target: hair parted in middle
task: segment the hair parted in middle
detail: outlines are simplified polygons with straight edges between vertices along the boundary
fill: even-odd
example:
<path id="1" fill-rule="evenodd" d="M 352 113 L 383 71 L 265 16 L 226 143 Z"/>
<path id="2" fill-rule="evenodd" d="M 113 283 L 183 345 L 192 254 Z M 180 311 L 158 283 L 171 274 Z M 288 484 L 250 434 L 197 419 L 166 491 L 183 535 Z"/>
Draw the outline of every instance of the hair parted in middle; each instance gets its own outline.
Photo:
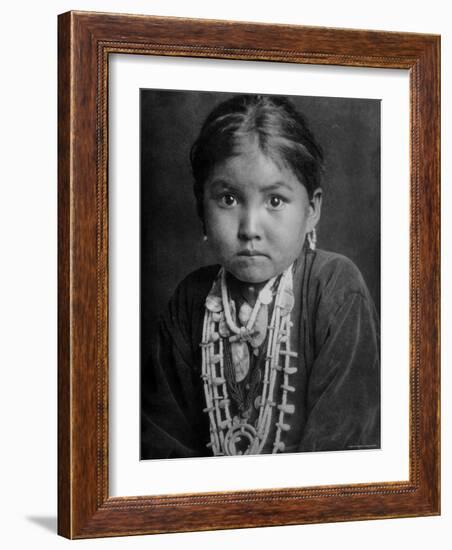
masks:
<path id="1" fill-rule="evenodd" d="M 282 164 L 293 172 L 302 185 L 304 185 L 311 200 L 315 190 L 321 188 L 321 176 L 323 169 L 323 153 L 302 115 L 285 96 L 273 96 L 244 94 L 235 96 L 221 103 L 211 111 L 204 123 L 197 139 L 191 149 L 190 158 L 194 180 L 194 192 L 197 203 L 197 212 L 204 224 L 203 200 L 204 194 L 204 185 L 214 166 L 233 156 L 240 154 L 243 149 L 243 145 L 251 139 L 255 139 L 261 151 L 277 164 Z"/>

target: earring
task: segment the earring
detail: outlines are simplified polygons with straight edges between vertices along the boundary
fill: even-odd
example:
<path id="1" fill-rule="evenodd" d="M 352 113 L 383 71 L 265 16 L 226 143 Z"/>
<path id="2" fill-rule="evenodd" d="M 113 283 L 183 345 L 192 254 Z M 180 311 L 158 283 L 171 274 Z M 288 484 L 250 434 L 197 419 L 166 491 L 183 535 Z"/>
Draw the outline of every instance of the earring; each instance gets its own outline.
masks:
<path id="1" fill-rule="evenodd" d="M 207 235 L 204 235 L 203 237 L 203 241 L 206 242 L 208 239 Z"/>
<path id="2" fill-rule="evenodd" d="M 307 234 L 307 237 L 309 248 L 314 251 L 316 249 L 317 239 L 316 229 L 314 227 L 311 232 Z"/>

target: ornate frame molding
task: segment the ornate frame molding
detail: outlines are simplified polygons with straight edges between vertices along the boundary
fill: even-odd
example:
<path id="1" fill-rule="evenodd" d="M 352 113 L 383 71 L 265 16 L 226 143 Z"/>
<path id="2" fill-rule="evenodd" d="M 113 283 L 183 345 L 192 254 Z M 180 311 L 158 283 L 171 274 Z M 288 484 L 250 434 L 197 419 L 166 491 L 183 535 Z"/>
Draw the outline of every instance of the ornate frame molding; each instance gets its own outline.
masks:
<path id="1" fill-rule="evenodd" d="M 59 417 L 58 530 L 62 536 L 77 538 L 338 521 L 440 514 L 439 344 L 440 240 L 440 137 L 439 111 L 440 103 L 440 37 L 430 35 L 276 25 L 80 12 L 69 12 L 59 16 L 59 159 L 58 164 L 59 206 L 59 349 Z M 411 145 L 410 298 L 410 480 L 398 482 L 140 497 L 108 497 L 108 100 L 109 54 L 127 54 L 180 56 L 405 69 L 410 71 Z"/>

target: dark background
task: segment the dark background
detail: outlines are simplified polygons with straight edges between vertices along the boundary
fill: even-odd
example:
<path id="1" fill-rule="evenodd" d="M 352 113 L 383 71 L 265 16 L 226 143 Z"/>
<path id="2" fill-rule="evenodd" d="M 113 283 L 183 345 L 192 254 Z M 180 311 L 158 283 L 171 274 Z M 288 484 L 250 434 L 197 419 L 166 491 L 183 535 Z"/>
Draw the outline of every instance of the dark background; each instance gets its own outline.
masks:
<path id="1" fill-rule="evenodd" d="M 189 273 L 200 266 L 213 263 L 203 239 L 202 227 L 196 211 L 189 155 L 191 146 L 198 135 L 203 122 L 214 106 L 234 94 L 209 92 L 154 90 L 142 89 L 140 96 L 141 146 L 141 358 L 145 361 L 149 354 L 150 336 L 161 313 L 179 282 Z M 362 99 L 290 96 L 291 100 L 306 118 L 325 155 L 324 193 L 321 219 L 317 228 L 319 248 L 341 253 L 352 259 L 362 272 L 379 312 L 380 308 L 380 100 Z"/>

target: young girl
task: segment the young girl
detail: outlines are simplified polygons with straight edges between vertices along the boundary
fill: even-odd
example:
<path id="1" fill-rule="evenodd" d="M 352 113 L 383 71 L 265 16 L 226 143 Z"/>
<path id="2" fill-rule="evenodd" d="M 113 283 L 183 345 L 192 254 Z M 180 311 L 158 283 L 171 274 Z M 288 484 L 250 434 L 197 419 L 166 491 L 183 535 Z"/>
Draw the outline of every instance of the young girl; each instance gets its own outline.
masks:
<path id="1" fill-rule="evenodd" d="M 162 319 L 151 357 L 142 377 L 142 458 L 161 458 L 378 448 L 380 444 L 380 390 L 379 323 L 372 299 L 357 267 L 344 256 L 316 249 L 316 226 L 320 219 L 322 196 L 320 181 L 323 159 L 321 150 L 303 119 L 288 100 L 281 97 L 241 95 L 220 104 L 207 118 L 191 151 L 195 198 L 206 238 L 219 264 L 192 272 L 178 287 Z"/>

